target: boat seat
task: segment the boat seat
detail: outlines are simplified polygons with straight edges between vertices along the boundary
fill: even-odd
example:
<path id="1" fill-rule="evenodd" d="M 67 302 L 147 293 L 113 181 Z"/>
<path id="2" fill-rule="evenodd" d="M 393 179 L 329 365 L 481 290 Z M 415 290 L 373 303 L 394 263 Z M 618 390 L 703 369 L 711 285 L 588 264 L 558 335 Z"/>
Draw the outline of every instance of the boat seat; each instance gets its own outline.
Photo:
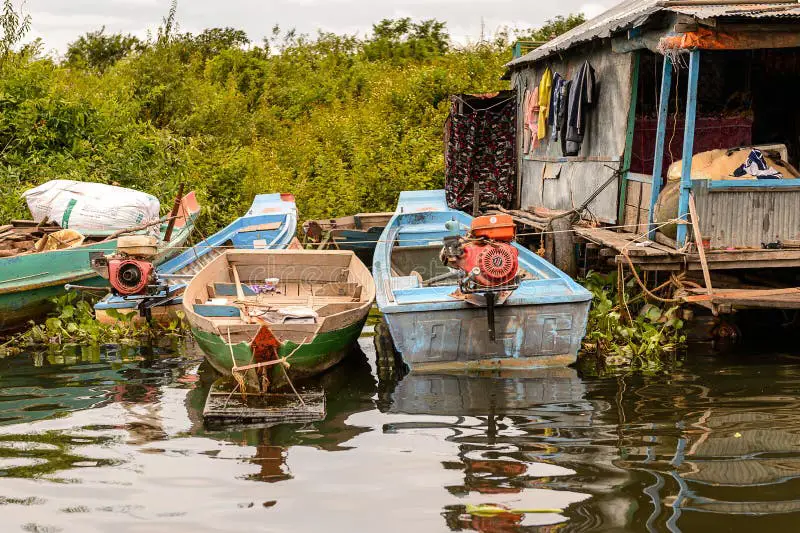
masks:
<path id="1" fill-rule="evenodd" d="M 418 276 L 412 275 L 411 276 L 407 276 L 391 277 L 391 285 L 392 291 L 407 289 L 421 288 L 420 280 Z"/>

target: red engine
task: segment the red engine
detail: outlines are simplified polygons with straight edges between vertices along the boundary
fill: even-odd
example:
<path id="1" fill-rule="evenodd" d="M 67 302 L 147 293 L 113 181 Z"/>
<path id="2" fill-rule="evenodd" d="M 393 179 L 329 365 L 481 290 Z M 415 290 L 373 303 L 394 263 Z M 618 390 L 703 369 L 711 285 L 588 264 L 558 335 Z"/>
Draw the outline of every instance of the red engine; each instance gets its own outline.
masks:
<path id="1" fill-rule="evenodd" d="M 472 242 L 463 245 L 463 255 L 455 260 L 455 265 L 462 270 L 470 275 L 471 279 L 477 284 L 484 287 L 495 287 L 509 284 L 516 278 L 518 271 L 518 250 L 508 243 L 496 242 L 483 243 L 479 242 Z"/>
<path id="2" fill-rule="evenodd" d="M 108 261 L 108 277 L 111 284 L 114 289 L 119 295 L 126 296 L 136 295 L 145 293 L 148 286 L 155 282 L 154 266 L 148 261 L 137 259 L 126 259 L 114 257 Z"/>
<path id="3" fill-rule="evenodd" d="M 462 284 L 464 290 L 475 291 L 509 286 L 515 282 L 519 270 L 518 251 L 511 243 L 515 236 L 515 226 L 512 218 L 507 215 L 494 215 L 475 218 L 472 223 L 469 234 L 466 238 L 458 237 L 448 237 L 445 241 L 445 247 L 442 253 L 442 261 L 465 272 L 467 276 Z"/>

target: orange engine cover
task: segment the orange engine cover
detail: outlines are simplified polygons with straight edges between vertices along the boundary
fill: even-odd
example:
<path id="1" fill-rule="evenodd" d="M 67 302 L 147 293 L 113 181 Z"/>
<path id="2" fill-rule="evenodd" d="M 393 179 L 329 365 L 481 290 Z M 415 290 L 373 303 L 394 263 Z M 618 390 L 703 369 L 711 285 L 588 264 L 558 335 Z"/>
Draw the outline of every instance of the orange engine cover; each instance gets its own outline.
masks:
<path id="1" fill-rule="evenodd" d="M 153 282 L 154 278 L 154 268 L 151 262 L 141 260 L 131 259 L 111 259 L 108 264 L 109 272 L 109 280 L 112 286 L 119 295 L 128 296 L 142 294 L 147 291 L 147 286 Z"/>
<path id="2" fill-rule="evenodd" d="M 518 258 L 518 250 L 513 246 L 504 242 L 486 243 L 470 243 L 465 246 L 463 255 L 456 260 L 457 266 L 469 275 L 476 266 L 479 272 L 474 278 L 477 284 L 486 287 L 496 287 L 511 283 L 517 275 L 519 269 Z"/>
<path id="3" fill-rule="evenodd" d="M 482 216 L 473 219 L 471 226 L 471 234 L 473 237 L 484 238 L 498 241 L 509 242 L 515 238 L 516 230 L 514 221 L 510 215 L 502 214 Z"/>

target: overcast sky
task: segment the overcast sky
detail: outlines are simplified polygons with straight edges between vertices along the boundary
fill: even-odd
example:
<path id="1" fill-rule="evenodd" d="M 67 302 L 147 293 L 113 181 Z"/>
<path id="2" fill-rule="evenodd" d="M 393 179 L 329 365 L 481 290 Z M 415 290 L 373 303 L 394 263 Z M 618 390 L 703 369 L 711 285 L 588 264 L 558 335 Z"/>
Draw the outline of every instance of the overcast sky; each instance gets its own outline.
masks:
<path id="1" fill-rule="evenodd" d="M 314 33 L 319 29 L 341 33 L 367 33 L 373 23 L 385 18 L 411 17 L 415 19 L 435 18 L 447 22 L 448 30 L 455 41 L 462 43 L 478 41 L 480 34 L 482 17 L 488 36 L 502 26 L 522 28 L 534 27 L 557 15 L 582 11 L 589 17 L 596 15 L 620 0 L 282 0 L 179 0 L 178 19 L 181 30 L 195 33 L 209 27 L 233 27 L 245 30 L 253 41 L 258 42 L 277 24 L 284 29 L 294 28 L 303 33 Z M 24 0 L 24 8 L 32 17 L 32 31 L 29 38 L 41 37 L 45 42 L 46 50 L 63 54 L 67 44 L 83 33 L 105 26 L 109 32 L 124 32 L 143 37 L 156 28 L 168 10 L 170 0 Z"/>

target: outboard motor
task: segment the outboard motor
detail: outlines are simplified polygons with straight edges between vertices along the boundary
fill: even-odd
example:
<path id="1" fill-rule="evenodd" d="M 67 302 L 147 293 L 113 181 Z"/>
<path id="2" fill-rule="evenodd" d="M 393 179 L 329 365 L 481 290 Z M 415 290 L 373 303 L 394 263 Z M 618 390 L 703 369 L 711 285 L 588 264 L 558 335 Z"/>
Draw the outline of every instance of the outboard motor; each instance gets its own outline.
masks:
<path id="1" fill-rule="evenodd" d="M 107 256 L 99 252 L 91 255 L 91 267 L 103 277 L 109 280 L 114 294 L 120 296 L 131 296 L 151 294 L 162 289 L 157 284 L 154 267 L 152 261 L 158 251 L 156 238 L 151 236 L 136 235 L 119 237 L 116 252 Z"/>
<path id="2" fill-rule="evenodd" d="M 518 251 L 511 243 L 516 235 L 516 228 L 512 216 L 500 214 L 474 218 L 467 236 L 453 236 L 445 238 L 441 256 L 442 262 L 447 266 L 461 270 L 465 274 L 460 281 L 460 288 L 463 294 L 481 293 L 485 296 L 488 311 L 490 339 L 495 340 L 494 319 L 494 307 L 498 293 L 509 292 L 519 288 L 519 268 Z"/>

